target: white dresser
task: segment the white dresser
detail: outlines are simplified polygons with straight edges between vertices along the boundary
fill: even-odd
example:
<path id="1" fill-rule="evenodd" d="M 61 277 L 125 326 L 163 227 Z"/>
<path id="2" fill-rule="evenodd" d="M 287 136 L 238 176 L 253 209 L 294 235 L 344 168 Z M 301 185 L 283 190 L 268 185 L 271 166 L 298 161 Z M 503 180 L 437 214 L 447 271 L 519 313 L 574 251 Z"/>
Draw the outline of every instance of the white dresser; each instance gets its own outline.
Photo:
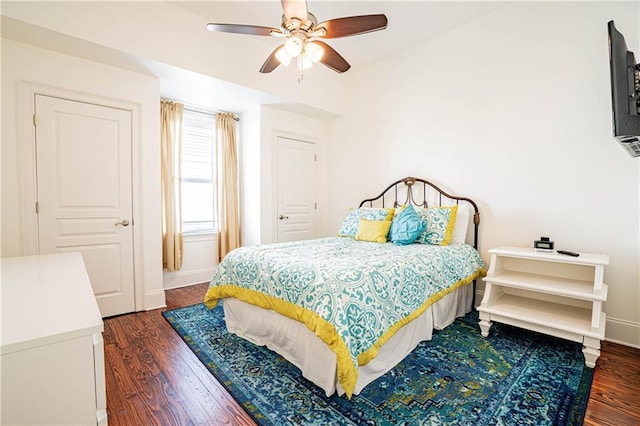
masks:
<path id="1" fill-rule="evenodd" d="M 1 395 L 0 424 L 8 425 L 107 425 L 103 340 L 103 323 L 80 252 L 47 255 L 7 258 L 1 259 Z"/>

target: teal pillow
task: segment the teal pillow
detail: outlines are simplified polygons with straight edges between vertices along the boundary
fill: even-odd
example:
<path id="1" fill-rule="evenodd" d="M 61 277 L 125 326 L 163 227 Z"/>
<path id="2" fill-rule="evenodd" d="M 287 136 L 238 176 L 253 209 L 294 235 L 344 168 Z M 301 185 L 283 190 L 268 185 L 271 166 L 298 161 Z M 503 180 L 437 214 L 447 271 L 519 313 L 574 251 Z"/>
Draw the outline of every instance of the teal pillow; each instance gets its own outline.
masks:
<path id="1" fill-rule="evenodd" d="M 419 217 L 412 205 L 408 205 L 393 219 L 389 233 L 389 240 L 398 245 L 406 245 L 414 243 L 417 238 L 423 233 L 426 227 L 426 223 Z"/>

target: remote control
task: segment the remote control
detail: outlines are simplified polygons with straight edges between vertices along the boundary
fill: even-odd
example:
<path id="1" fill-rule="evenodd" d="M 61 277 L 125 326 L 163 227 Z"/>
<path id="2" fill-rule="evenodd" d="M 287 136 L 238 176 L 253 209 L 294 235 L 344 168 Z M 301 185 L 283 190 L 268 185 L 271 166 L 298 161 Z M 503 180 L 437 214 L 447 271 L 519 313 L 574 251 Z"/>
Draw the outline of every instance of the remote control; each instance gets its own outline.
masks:
<path id="1" fill-rule="evenodd" d="M 569 251 L 565 250 L 557 250 L 557 253 L 560 254 L 576 257 L 580 256 L 579 255 L 579 253 Z"/>

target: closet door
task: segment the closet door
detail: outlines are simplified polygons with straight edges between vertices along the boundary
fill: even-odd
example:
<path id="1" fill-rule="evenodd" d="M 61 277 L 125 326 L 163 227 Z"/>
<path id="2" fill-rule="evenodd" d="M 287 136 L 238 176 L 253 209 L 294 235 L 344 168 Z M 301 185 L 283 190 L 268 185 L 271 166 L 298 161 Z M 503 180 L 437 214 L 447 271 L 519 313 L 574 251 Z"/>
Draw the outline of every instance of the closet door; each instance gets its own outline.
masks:
<path id="1" fill-rule="evenodd" d="M 277 226 L 277 242 L 284 242 L 310 239 L 316 236 L 315 224 L 316 202 L 316 165 L 317 161 L 316 144 L 304 141 L 283 137 L 277 137 L 277 207 L 278 211 Z"/>
<path id="2" fill-rule="evenodd" d="M 87 270 L 101 313 L 103 317 L 134 311 L 135 307 L 132 218 L 132 168 L 131 159 L 132 137 L 132 118 L 131 111 L 36 94 L 35 109 L 35 121 L 37 177 L 38 242 L 40 254 L 77 251 L 82 253 Z"/>

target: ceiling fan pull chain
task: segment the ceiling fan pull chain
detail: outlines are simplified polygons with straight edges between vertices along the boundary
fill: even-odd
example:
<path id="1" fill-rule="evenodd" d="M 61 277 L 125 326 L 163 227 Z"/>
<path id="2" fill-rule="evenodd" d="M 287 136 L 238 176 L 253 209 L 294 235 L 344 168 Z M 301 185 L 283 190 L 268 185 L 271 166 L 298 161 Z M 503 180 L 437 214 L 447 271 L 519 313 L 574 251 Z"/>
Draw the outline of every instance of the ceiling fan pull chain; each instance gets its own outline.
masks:
<path id="1" fill-rule="evenodd" d="M 296 59 L 297 64 L 297 68 L 300 72 L 300 73 L 297 79 L 298 84 L 301 84 L 303 80 L 303 71 L 304 69 L 302 65 L 302 55 L 298 55 Z"/>

